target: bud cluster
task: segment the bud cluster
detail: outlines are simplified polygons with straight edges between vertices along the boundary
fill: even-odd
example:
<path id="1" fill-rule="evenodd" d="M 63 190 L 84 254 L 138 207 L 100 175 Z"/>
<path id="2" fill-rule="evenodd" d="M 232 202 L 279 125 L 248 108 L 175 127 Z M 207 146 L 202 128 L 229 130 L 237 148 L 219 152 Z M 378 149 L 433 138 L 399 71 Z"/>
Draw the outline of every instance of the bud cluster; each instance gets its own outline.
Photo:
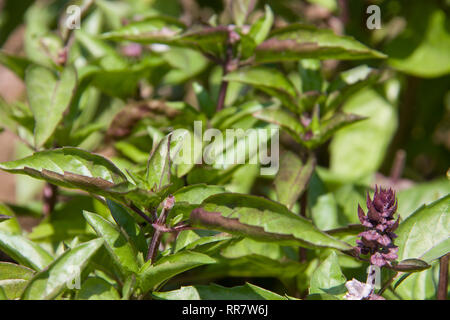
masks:
<path id="1" fill-rule="evenodd" d="M 358 204 L 358 215 L 359 219 L 366 230 L 358 235 L 361 239 L 357 241 L 357 245 L 356 249 L 359 254 L 370 254 L 370 264 L 381 267 L 389 264 L 397 258 L 398 247 L 394 245 L 394 240 L 397 236 L 394 232 L 398 226 L 399 222 L 399 217 L 396 221 L 393 216 L 397 209 L 397 202 L 395 196 L 395 192 L 390 189 L 388 190 L 382 188 L 378 189 L 377 185 L 373 199 L 367 193 L 367 207 L 368 209 L 367 216 Z"/>

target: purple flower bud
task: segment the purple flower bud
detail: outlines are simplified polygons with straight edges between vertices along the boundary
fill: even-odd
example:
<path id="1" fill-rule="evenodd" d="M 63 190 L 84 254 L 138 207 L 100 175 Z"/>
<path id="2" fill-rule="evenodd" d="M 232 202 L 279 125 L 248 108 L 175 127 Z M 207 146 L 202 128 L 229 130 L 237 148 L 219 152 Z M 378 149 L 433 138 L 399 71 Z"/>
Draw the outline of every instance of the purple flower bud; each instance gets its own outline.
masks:
<path id="1" fill-rule="evenodd" d="M 370 259 L 370 263 L 379 267 L 382 267 L 388 263 L 381 253 L 377 252 L 375 254 L 371 255 Z"/>
<path id="2" fill-rule="evenodd" d="M 357 245 L 356 250 L 357 254 L 370 254 L 370 260 L 371 264 L 381 267 L 387 265 L 398 258 L 397 254 L 398 248 L 394 245 L 393 241 L 397 236 L 394 232 L 398 226 L 399 222 L 399 217 L 395 220 L 393 216 L 397 209 L 397 203 L 394 190 L 389 189 L 387 190 L 376 186 L 373 201 L 370 197 L 369 193 L 367 194 L 366 203 L 368 209 L 367 216 L 358 204 L 358 217 L 361 223 L 367 230 L 358 235 L 361 239 L 356 241 Z"/>
<path id="3" fill-rule="evenodd" d="M 381 236 L 377 239 L 377 241 L 378 243 L 383 246 L 389 246 L 392 242 L 391 238 L 387 235 L 389 234 L 385 234 Z"/>

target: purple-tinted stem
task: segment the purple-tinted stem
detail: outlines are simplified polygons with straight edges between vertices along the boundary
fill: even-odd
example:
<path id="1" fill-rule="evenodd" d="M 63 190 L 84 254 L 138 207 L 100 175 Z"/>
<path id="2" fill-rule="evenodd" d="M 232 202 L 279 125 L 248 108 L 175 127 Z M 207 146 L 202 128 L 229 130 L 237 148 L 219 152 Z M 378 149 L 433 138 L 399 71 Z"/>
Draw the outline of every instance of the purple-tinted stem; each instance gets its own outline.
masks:
<path id="1" fill-rule="evenodd" d="M 154 221 L 143 212 L 134 204 L 132 203 L 129 207 L 140 216 L 149 223 L 152 224 Z"/>
<path id="2" fill-rule="evenodd" d="M 225 101 L 228 85 L 228 81 L 222 80 L 221 86 L 220 87 L 217 106 L 216 111 L 219 111 L 223 109 Z M 230 43 L 228 42 L 227 44 L 225 61 L 223 62 L 222 71 L 223 69 L 222 76 L 223 77 L 227 74 L 230 69 L 230 66 L 232 62 L 232 47 Z"/>
<path id="3" fill-rule="evenodd" d="M 152 226 L 157 230 L 158 230 L 162 232 L 178 232 L 186 230 L 191 230 L 195 229 L 195 228 L 187 224 L 180 224 L 176 225 L 173 227 L 172 228 L 160 225 L 156 223 L 155 222 Z"/>
<path id="4" fill-rule="evenodd" d="M 223 109 L 226 95 L 228 85 L 228 81 L 223 80 L 221 84 L 219 93 L 217 107 L 216 111 L 219 111 Z M 225 76 L 225 71 L 224 74 Z"/>
<path id="5" fill-rule="evenodd" d="M 391 284 L 394 280 L 398 274 L 398 272 L 396 272 L 392 277 L 391 276 L 387 282 L 386 280 L 386 282 L 382 287 L 377 294 L 380 296 L 384 293 L 384 292 Z"/>
<path id="6" fill-rule="evenodd" d="M 151 264 L 155 264 L 154 263 L 158 250 L 158 248 L 160 244 L 162 233 L 161 231 L 156 229 L 153 235 L 149 248 L 147 256 L 146 261 L 151 260 Z"/>
<path id="7" fill-rule="evenodd" d="M 447 299 L 448 277 L 448 271 L 450 254 L 446 254 L 446 255 L 440 258 L 440 266 L 439 279 L 437 295 L 437 299 L 440 300 L 445 300 Z"/>
<path id="8" fill-rule="evenodd" d="M 156 227 L 149 247 L 147 256 L 146 261 L 151 260 L 151 264 L 154 264 L 155 259 L 157 254 L 163 232 L 160 228 Z M 155 227 L 155 225 L 160 226 L 164 226 L 169 210 L 166 210 L 166 208 L 163 208 L 159 217 L 156 222 L 156 223 L 152 225 Z"/>
<path id="9" fill-rule="evenodd" d="M 58 190 L 57 186 L 50 183 L 46 183 L 44 187 L 43 194 L 43 200 L 44 204 L 43 207 L 43 211 L 44 215 L 48 216 L 53 210 L 57 201 L 57 198 Z"/>

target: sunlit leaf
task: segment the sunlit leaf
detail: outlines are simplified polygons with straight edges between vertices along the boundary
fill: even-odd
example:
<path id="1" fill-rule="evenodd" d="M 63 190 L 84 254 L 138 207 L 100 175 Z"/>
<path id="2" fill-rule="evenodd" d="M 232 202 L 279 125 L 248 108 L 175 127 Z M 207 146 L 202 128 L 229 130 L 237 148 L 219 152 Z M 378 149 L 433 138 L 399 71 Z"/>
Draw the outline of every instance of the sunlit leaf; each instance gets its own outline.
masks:
<path id="1" fill-rule="evenodd" d="M 35 270 L 40 270 L 44 268 L 48 265 L 53 261 L 53 257 L 43 249 L 37 244 L 20 235 L 13 235 L 0 230 L 0 249 L 7 254 L 16 261 L 25 266 L 31 268 Z"/>
<path id="2" fill-rule="evenodd" d="M 139 276 L 138 277 L 141 289 L 146 292 L 162 282 L 180 273 L 205 264 L 215 263 L 215 260 L 204 254 L 187 251 L 185 250 L 175 254 L 164 257 L 157 261 L 156 264 L 150 265 L 151 260 L 143 266 L 139 272 Z"/>
<path id="3" fill-rule="evenodd" d="M 270 291 L 248 283 L 244 284 L 246 285 L 228 288 L 214 284 L 208 285 L 201 285 L 182 287 L 176 290 L 165 292 L 153 292 L 152 295 L 159 299 L 170 300 L 286 300 L 288 299 Z"/>
<path id="4" fill-rule="evenodd" d="M 139 264 L 136 250 L 128 241 L 128 240 L 118 227 L 96 214 L 84 211 L 83 214 L 88 222 L 96 232 L 104 241 L 105 245 L 114 261 L 124 275 L 128 275 L 132 273 L 137 273 L 139 269 Z"/>
<path id="5" fill-rule="evenodd" d="M 72 281 L 77 281 L 76 278 L 81 276 L 82 271 L 87 267 L 90 260 L 95 253 L 103 244 L 103 239 L 96 239 L 85 243 L 83 243 L 65 252 L 55 260 L 45 269 L 39 272 L 31 279 L 22 296 L 22 299 L 29 300 L 45 300 L 54 298 L 67 287 L 67 284 L 72 284 Z"/>
<path id="6" fill-rule="evenodd" d="M 260 197 L 241 194 L 223 193 L 225 194 L 215 195 L 210 197 L 205 200 L 200 208 L 194 210 L 190 215 L 190 219 L 193 225 L 201 227 L 249 237 L 261 241 L 275 242 L 283 244 L 312 247 L 330 247 L 342 250 L 351 250 L 350 246 L 316 229 L 311 222 L 291 212 L 284 206 L 278 203 Z"/>
<path id="7" fill-rule="evenodd" d="M 46 68 L 38 66 L 32 66 L 27 69 L 25 78 L 28 100 L 35 119 L 35 127 L 34 131 L 36 147 L 40 148 L 52 135 L 57 126 L 62 119 L 64 111 L 68 108 L 75 90 L 77 82 L 77 77 L 75 69 L 71 66 L 64 68 L 58 79 L 53 72 Z"/>
<path id="8" fill-rule="evenodd" d="M 337 36 L 331 30 L 323 29 L 319 29 L 315 27 L 301 24 L 293 24 L 286 27 L 274 30 L 265 41 L 260 44 L 256 49 L 256 62 L 260 63 L 264 63 L 289 60 L 295 60 L 308 58 L 317 59 L 338 59 L 345 60 L 362 59 L 385 58 L 385 55 L 377 51 L 370 49 L 350 36 Z"/>

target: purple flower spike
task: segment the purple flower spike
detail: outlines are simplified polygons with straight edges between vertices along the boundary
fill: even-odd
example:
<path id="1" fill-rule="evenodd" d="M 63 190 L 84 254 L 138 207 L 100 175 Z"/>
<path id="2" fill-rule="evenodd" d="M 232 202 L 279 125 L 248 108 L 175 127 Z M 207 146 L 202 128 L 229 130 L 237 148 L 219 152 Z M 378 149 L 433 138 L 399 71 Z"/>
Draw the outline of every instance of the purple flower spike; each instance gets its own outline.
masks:
<path id="1" fill-rule="evenodd" d="M 393 241 L 397 236 L 394 232 L 398 226 L 400 220 L 393 217 L 397 209 L 397 201 L 395 196 L 395 192 L 391 189 L 383 189 L 376 186 L 373 200 L 367 192 L 366 204 L 368 209 L 367 216 L 358 204 L 358 216 L 361 223 L 367 230 L 357 235 L 362 239 L 357 241 L 356 251 L 360 254 L 370 254 L 370 260 L 371 264 L 381 267 L 386 265 L 390 265 L 391 261 L 397 260 L 397 255 L 398 247 L 394 245 Z"/>

